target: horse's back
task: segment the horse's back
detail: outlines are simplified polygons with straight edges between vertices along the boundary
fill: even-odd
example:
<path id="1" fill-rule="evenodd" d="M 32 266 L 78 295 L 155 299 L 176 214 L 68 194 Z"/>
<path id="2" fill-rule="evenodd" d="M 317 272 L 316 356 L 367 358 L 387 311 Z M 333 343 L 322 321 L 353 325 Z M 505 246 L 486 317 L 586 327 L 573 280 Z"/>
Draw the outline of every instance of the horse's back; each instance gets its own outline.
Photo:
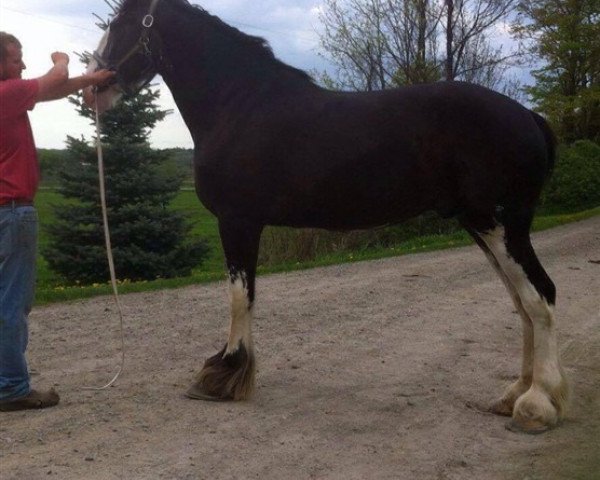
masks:
<path id="1" fill-rule="evenodd" d="M 435 84 L 419 85 L 369 94 L 346 94 L 348 103 L 358 102 L 373 105 L 368 115 L 369 123 L 362 135 L 370 138 L 358 144 L 376 144 L 378 150 L 385 154 L 369 157 L 376 170 L 380 164 L 386 165 L 381 174 L 386 184 L 397 182 L 399 192 L 397 199 L 422 208 L 436 210 L 447 217 L 466 209 L 492 211 L 498 207 L 532 208 L 553 165 L 554 143 L 552 133 L 543 118 L 508 97 L 480 86 L 461 82 L 440 82 Z M 340 124 L 344 123 L 342 117 L 351 114 L 351 106 L 347 112 L 340 108 Z"/>
<path id="2" fill-rule="evenodd" d="M 457 82 L 442 82 L 369 93 L 349 93 L 312 89 L 289 98 L 281 96 L 266 101 L 238 121 L 238 127 L 230 130 L 230 138 L 220 136 L 220 143 L 200 170 L 205 178 L 200 191 L 209 192 L 217 185 L 230 191 L 229 201 L 237 208 L 247 208 L 252 215 L 262 215 L 265 223 L 342 228 L 357 228 L 401 221 L 427 210 L 435 210 L 446 216 L 457 214 L 466 209 L 490 210 L 508 202 L 530 204 L 536 200 L 547 172 L 547 150 L 544 135 L 530 111 L 507 97 L 478 86 Z"/>

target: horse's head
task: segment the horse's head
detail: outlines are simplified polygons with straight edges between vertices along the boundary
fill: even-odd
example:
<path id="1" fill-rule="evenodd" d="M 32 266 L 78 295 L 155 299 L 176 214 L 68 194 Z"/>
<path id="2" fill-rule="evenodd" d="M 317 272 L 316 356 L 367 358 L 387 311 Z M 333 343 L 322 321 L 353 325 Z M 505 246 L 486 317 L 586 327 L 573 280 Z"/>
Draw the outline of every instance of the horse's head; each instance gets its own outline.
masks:
<path id="1" fill-rule="evenodd" d="M 160 54 L 159 40 L 154 31 L 154 16 L 159 0 L 124 0 L 121 6 L 112 19 L 88 66 L 88 71 L 94 71 L 101 68 L 113 69 L 117 72 L 112 83 L 97 90 L 98 111 L 102 112 L 113 107 L 124 93 L 135 93 L 150 82 L 157 72 L 157 59 Z M 84 91 L 84 99 L 88 105 L 95 107 L 93 91 L 89 88 Z"/>

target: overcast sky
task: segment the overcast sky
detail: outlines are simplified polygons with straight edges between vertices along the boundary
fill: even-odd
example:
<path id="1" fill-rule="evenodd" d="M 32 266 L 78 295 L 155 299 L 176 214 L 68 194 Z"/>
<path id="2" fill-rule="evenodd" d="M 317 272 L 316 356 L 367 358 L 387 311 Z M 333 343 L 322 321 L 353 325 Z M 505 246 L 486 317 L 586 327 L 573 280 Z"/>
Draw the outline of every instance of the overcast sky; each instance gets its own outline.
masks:
<path id="1" fill-rule="evenodd" d="M 105 19 L 110 10 L 104 0 L 0 0 L 0 30 L 13 34 L 22 42 L 27 70 L 23 73 L 24 78 L 33 78 L 43 75 L 51 66 L 50 56 L 53 51 L 64 51 L 71 56 L 71 75 L 82 74 L 84 69 L 73 52 L 91 51 L 95 49 L 103 32 L 95 25 L 97 19 L 91 14 L 95 13 Z M 318 55 L 318 16 L 319 0 L 205 0 L 197 3 L 223 20 L 247 33 L 266 38 L 272 47 L 276 56 L 287 63 L 305 70 L 326 70 L 327 62 Z M 38 104 L 30 115 L 37 146 L 41 148 L 64 148 L 64 143 L 67 135 L 91 138 L 93 130 L 88 121 L 79 116 L 67 99 Z M 171 108 L 176 111 L 157 126 L 151 136 L 151 144 L 157 148 L 181 147 L 192 148 L 191 138 L 177 111 L 170 93 L 161 80 L 161 108 Z"/>

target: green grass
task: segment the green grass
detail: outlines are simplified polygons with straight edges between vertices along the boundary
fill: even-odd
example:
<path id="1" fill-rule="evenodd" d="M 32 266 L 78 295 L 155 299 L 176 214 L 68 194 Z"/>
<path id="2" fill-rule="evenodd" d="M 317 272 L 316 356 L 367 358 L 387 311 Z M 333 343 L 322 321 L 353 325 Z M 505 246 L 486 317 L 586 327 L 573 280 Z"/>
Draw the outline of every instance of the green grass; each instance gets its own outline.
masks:
<path id="1" fill-rule="evenodd" d="M 204 263 L 201 271 L 223 272 L 224 256 L 221 246 L 219 237 L 217 220 L 210 212 L 205 209 L 199 201 L 193 188 L 186 188 L 181 190 L 170 206 L 174 209 L 185 212 L 189 217 L 193 225 L 191 235 L 198 235 L 204 238 L 208 241 L 211 248 L 211 252 L 209 257 Z"/>
<path id="2" fill-rule="evenodd" d="M 191 217 L 193 224 L 192 234 L 204 237 L 211 245 L 211 254 L 202 266 L 194 270 L 191 276 L 172 279 L 163 279 L 145 282 L 120 282 L 119 292 L 128 293 L 173 288 L 225 279 L 224 257 L 219 238 L 216 218 L 201 205 L 192 189 L 183 189 L 173 202 L 171 208 L 187 212 Z M 342 263 L 361 261 L 463 246 L 472 242 L 466 233 L 458 232 L 450 235 L 439 235 L 417 238 L 389 248 L 372 249 L 327 255 L 310 262 L 290 262 L 267 268 L 259 266 L 258 273 L 263 274 L 297 270 Z M 38 284 L 36 294 L 36 304 L 41 304 L 73 300 L 111 293 L 113 288 L 108 284 L 99 284 L 88 286 L 65 286 L 60 278 L 49 269 L 47 264 L 40 254 L 38 258 Z M 52 204 L 59 204 L 64 201 L 61 196 L 49 189 L 43 189 L 37 194 L 36 203 L 40 220 L 40 248 L 48 242 L 43 227 L 52 222 Z M 600 207 L 575 214 L 549 215 L 536 218 L 534 222 L 534 230 L 542 230 L 591 217 L 600 214 Z"/>

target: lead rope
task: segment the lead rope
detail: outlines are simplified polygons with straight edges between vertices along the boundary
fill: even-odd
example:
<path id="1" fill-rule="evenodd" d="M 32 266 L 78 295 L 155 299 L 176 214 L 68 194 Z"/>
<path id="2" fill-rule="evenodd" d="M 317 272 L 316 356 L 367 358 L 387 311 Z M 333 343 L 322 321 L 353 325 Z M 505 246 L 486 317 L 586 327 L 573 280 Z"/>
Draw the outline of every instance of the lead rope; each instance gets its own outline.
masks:
<path id="1" fill-rule="evenodd" d="M 122 309 L 118 293 L 116 277 L 113 258 L 108 221 L 104 177 L 104 169 L 103 152 L 101 143 L 99 113 L 98 112 L 98 101 L 96 93 L 94 93 L 95 97 L 96 142 L 98 162 L 99 183 L 105 241 L 114 299 L 118 309 L 120 324 L 121 350 L 121 362 L 118 370 L 112 379 L 105 385 L 101 387 L 82 387 L 86 390 L 94 390 L 98 391 L 110 387 L 117 380 L 124 368 L 125 362 L 124 322 Z"/>

